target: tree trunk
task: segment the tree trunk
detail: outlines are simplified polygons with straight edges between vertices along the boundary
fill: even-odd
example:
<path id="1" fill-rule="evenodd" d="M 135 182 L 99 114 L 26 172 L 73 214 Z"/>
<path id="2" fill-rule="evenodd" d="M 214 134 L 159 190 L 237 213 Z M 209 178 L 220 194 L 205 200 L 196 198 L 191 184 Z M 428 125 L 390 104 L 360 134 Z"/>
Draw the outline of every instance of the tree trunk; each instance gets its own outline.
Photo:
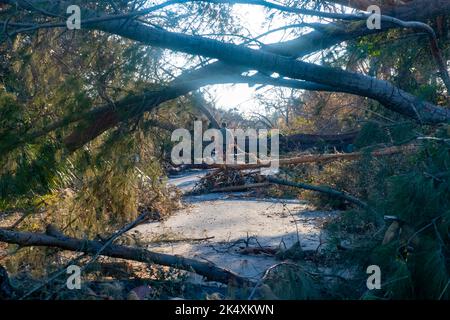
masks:
<path id="1" fill-rule="evenodd" d="M 209 165 L 205 164 L 198 164 L 186 165 L 185 167 L 194 169 L 200 169 L 227 168 L 237 170 L 245 170 L 269 167 L 276 162 L 280 166 L 296 165 L 309 163 L 328 162 L 340 160 L 355 160 L 367 155 L 371 157 L 380 157 L 416 151 L 417 147 L 414 145 L 407 145 L 405 146 L 397 146 L 385 148 L 368 152 L 339 153 L 331 154 L 314 154 L 302 155 L 297 157 L 266 161 L 262 163 L 252 164 L 213 164 Z"/>
<path id="2" fill-rule="evenodd" d="M 157 264 L 194 272 L 205 277 L 209 280 L 239 286 L 252 286 L 255 284 L 250 280 L 242 277 L 228 270 L 218 267 L 211 263 L 183 257 L 153 252 L 143 249 L 111 244 L 102 250 L 100 255 L 111 257 Z M 98 241 L 79 239 L 68 237 L 56 237 L 41 233 L 21 232 L 3 229 L 0 229 L 0 241 L 25 246 L 42 246 L 59 248 L 65 250 L 81 252 L 94 255 L 98 253 L 104 244 Z"/>

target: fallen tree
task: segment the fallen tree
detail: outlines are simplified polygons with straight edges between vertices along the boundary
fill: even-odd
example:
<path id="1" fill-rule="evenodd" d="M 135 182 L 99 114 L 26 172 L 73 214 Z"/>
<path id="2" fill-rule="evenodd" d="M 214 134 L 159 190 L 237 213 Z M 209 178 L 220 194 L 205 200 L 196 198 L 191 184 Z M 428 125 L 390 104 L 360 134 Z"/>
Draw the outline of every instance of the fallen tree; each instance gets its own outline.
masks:
<path id="1" fill-rule="evenodd" d="M 144 249 L 111 244 L 104 248 L 104 242 L 73 238 L 65 236 L 54 236 L 43 233 L 22 232 L 0 228 L 0 241 L 12 244 L 16 244 L 23 247 L 34 246 L 54 247 L 65 250 L 88 253 L 86 254 L 97 255 L 99 251 L 101 255 L 115 258 L 119 258 L 141 262 L 150 263 L 171 267 L 196 273 L 203 276 L 209 280 L 231 285 L 242 287 L 247 287 L 254 286 L 253 281 L 238 275 L 228 270 L 218 267 L 212 263 L 199 261 L 194 259 L 154 252 Z"/>
<path id="2" fill-rule="evenodd" d="M 364 208 L 368 207 L 367 203 L 353 196 L 332 188 L 323 186 L 316 186 L 303 183 L 289 181 L 269 176 L 265 179 L 271 183 L 286 186 L 298 188 L 313 191 L 327 194 L 333 197 L 345 200 L 358 206 Z"/>
<path id="3" fill-rule="evenodd" d="M 418 149 L 415 145 L 407 145 L 403 146 L 396 146 L 384 148 L 372 151 L 362 151 L 350 153 L 311 154 L 295 157 L 261 162 L 254 164 L 200 164 L 182 165 L 186 168 L 197 169 L 211 169 L 224 168 L 238 170 L 244 170 L 268 167 L 276 163 L 280 166 L 296 165 L 310 163 L 327 162 L 341 160 L 353 160 L 361 158 L 364 156 L 378 157 L 387 156 L 414 151 Z"/>
<path id="4" fill-rule="evenodd" d="M 286 136 L 280 136 L 280 150 L 305 150 L 316 147 L 324 146 L 341 150 L 347 146 L 354 143 L 359 133 L 358 131 L 357 131 L 333 135 L 305 134 L 294 134 Z"/>
<path id="5" fill-rule="evenodd" d="M 313 64 L 278 55 L 268 52 L 231 44 L 196 36 L 190 36 L 149 27 L 136 21 L 130 21 L 125 24 L 122 20 L 113 20 L 89 25 L 91 29 L 100 30 L 149 45 L 186 53 L 217 59 L 233 66 L 239 66 L 255 69 L 263 73 L 277 73 L 284 77 L 293 79 L 304 80 L 323 85 L 339 88 L 340 92 L 355 94 L 373 99 L 381 103 L 387 108 L 423 123 L 428 124 L 444 123 L 450 121 L 450 111 L 420 99 L 394 86 L 389 82 L 373 78 L 365 75 Z M 86 12 L 86 16 L 92 16 L 92 13 Z"/>
<path id="6" fill-rule="evenodd" d="M 133 18 L 161 9 L 160 5 L 138 12 L 119 15 L 108 15 L 105 11 L 101 13 L 86 9 L 82 11 L 84 19 L 83 24 L 87 29 L 104 31 L 148 45 L 201 56 L 218 59 L 219 61 L 196 70 L 198 77 L 193 77 L 197 84 L 188 87 L 178 85 L 186 78 L 182 76 L 167 88 L 162 90 L 161 96 L 156 93 L 151 94 L 150 100 L 145 99 L 138 105 L 127 105 L 119 112 L 110 106 L 101 112 L 97 112 L 88 125 L 80 132 L 76 131 L 65 140 L 68 150 L 74 150 L 121 122 L 129 120 L 131 115 L 137 117 L 146 111 L 150 111 L 163 102 L 173 99 L 206 85 L 215 84 L 213 80 L 208 78 L 212 73 L 207 71 L 211 69 L 217 69 L 216 77 L 227 76 L 227 81 L 221 78 L 222 83 L 255 82 L 283 86 L 287 84 L 294 87 L 298 85 L 309 90 L 322 90 L 348 93 L 370 98 L 376 100 L 388 108 L 424 124 L 447 123 L 450 118 L 450 112 L 446 109 L 420 99 L 398 88 L 387 82 L 364 75 L 312 64 L 293 59 L 347 40 L 412 24 L 417 27 L 417 22 L 402 23 L 412 18 L 421 21 L 449 11 L 450 7 L 449 1 L 433 0 L 431 1 L 419 1 L 383 12 L 389 15 L 381 30 L 369 30 L 360 15 L 340 15 L 335 13 L 314 11 L 297 8 L 284 7 L 260 1 L 248 3 L 256 5 L 264 5 L 277 10 L 337 19 L 350 20 L 343 24 L 314 25 L 315 31 L 293 40 L 271 45 L 265 45 L 259 50 L 196 36 L 169 32 L 161 28 L 155 28 Z M 22 11 L 38 12 L 47 18 L 63 15 L 69 2 L 63 1 L 58 2 L 42 1 L 37 5 L 36 1 L 4 1 L 0 3 L 8 4 Z M 65 23 L 56 23 L 20 25 L 12 34 L 35 31 L 44 28 L 65 27 Z M 242 73 L 249 70 L 259 70 L 256 76 L 242 78 Z M 260 75 L 279 73 L 280 78 Z M 243 3 L 247 1 L 209 1 L 223 3 L 228 2 Z M 169 1 L 164 6 L 173 3 Z"/>
<path id="7" fill-rule="evenodd" d="M 294 182 L 277 178 L 272 176 L 262 176 L 258 174 L 254 177 L 257 180 L 262 182 L 252 183 L 247 183 L 239 184 L 243 181 L 237 181 L 238 184 L 234 185 L 230 185 L 223 187 L 209 189 L 204 187 L 203 190 L 197 190 L 196 193 L 208 193 L 231 192 L 237 192 L 255 188 L 264 188 L 274 184 L 298 188 L 327 194 L 332 197 L 341 199 L 356 205 L 362 208 L 366 208 L 369 206 L 365 202 L 353 196 L 341 191 L 325 186 L 317 186 L 304 183 Z M 233 170 L 216 170 L 216 171 L 202 178 L 202 180 L 207 180 L 217 176 L 229 174 Z M 207 186 L 207 183 L 203 184 Z"/>

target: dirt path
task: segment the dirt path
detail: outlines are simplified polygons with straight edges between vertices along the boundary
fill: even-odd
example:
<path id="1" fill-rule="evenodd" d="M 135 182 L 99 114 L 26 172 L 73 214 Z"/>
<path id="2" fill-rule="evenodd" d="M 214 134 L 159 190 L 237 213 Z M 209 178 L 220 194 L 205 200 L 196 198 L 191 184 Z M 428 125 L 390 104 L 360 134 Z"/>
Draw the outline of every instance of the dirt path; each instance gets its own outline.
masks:
<path id="1" fill-rule="evenodd" d="M 208 260 L 222 267 L 227 268 L 244 276 L 258 279 L 266 269 L 277 262 L 274 257 L 266 254 L 250 255 L 245 255 L 240 252 L 247 244 L 251 247 L 291 247 L 299 237 L 302 248 L 307 249 L 316 249 L 320 243 L 321 232 L 320 225 L 322 221 L 334 213 L 332 212 L 314 211 L 307 203 L 296 200 L 264 199 L 250 198 L 246 197 L 246 193 L 225 193 L 196 196 L 185 196 L 186 207 L 180 210 L 163 222 L 141 225 L 137 229 L 146 240 L 156 241 L 148 248 L 155 251 Z M 185 192 L 190 190 L 205 172 L 195 171 L 170 179 L 170 183 L 177 186 Z M 186 239 L 208 238 L 214 237 L 203 241 L 190 241 Z M 171 239 L 183 241 L 167 241 Z"/>

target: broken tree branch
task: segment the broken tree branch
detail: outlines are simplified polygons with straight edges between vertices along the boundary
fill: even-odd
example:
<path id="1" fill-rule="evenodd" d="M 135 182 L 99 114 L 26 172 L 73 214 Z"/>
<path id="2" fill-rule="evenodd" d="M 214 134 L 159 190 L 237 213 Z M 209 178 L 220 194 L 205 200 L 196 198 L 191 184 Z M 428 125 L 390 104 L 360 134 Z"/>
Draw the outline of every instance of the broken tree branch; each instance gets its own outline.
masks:
<path id="1" fill-rule="evenodd" d="M 267 176 L 266 180 L 272 183 L 280 185 L 293 187 L 313 191 L 324 193 L 336 198 L 339 198 L 345 200 L 363 208 L 367 208 L 369 206 L 365 202 L 353 196 L 349 195 L 345 193 L 329 187 L 321 186 L 316 186 L 303 183 L 294 182 L 273 177 Z"/>
<path id="2" fill-rule="evenodd" d="M 207 262 L 202 262 L 194 259 L 154 252 L 144 249 L 111 244 L 101 251 L 101 255 L 115 258 L 119 258 L 147 263 L 152 263 L 176 268 L 196 273 L 205 277 L 209 280 L 229 284 L 246 287 L 255 285 L 252 280 L 242 277 L 228 270 L 218 267 L 211 263 Z M 99 241 L 79 239 L 68 237 L 62 239 L 41 233 L 23 232 L 8 230 L 0 228 L 0 241 L 25 246 L 42 246 L 59 248 L 65 250 L 81 252 L 96 255 L 105 244 Z"/>
<path id="3" fill-rule="evenodd" d="M 304 155 L 292 158 L 288 158 L 261 162 L 256 164 L 213 164 L 209 165 L 205 164 L 197 164 L 187 165 L 188 168 L 208 169 L 217 168 L 224 168 L 238 170 L 246 170 L 266 167 L 270 167 L 274 162 L 278 162 L 278 166 L 296 165 L 301 164 L 323 162 L 327 162 L 339 160 L 353 160 L 358 159 L 364 156 L 378 157 L 387 156 L 418 150 L 415 145 L 407 145 L 405 146 L 398 146 L 388 147 L 370 152 L 358 151 L 360 152 L 346 153 L 322 154 L 312 154 Z"/>
<path id="4" fill-rule="evenodd" d="M 314 134 L 304 134 L 302 133 L 285 136 L 280 136 L 280 149 L 292 151 L 293 150 L 305 150 L 316 147 L 324 146 L 332 148 L 336 148 L 341 149 L 349 145 L 354 143 L 357 137 L 360 133 L 358 130 L 350 132 L 332 135 L 330 134 L 326 135 Z"/>

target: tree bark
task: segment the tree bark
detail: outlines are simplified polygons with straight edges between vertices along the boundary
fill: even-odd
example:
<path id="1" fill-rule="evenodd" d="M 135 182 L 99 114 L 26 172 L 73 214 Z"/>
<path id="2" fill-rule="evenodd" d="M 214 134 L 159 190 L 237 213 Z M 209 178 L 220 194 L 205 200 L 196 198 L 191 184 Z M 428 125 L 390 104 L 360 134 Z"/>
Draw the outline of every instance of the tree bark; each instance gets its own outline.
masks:
<path id="1" fill-rule="evenodd" d="M 157 264 L 194 272 L 205 277 L 209 280 L 243 287 L 248 286 L 252 286 L 255 284 L 250 280 L 242 277 L 228 270 L 218 267 L 211 263 L 183 257 L 153 252 L 143 249 L 111 244 L 101 251 L 101 255 L 110 257 Z M 56 237 L 41 233 L 22 232 L 3 229 L 0 229 L 0 241 L 25 246 L 42 246 L 59 248 L 65 250 L 81 252 L 94 255 L 97 254 L 104 244 L 98 241 L 79 239 L 68 237 Z"/>
<path id="2" fill-rule="evenodd" d="M 262 168 L 271 166 L 271 164 L 278 163 L 279 166 L 297 165 L 302 164 L 324 162 L 328 162 L 340 160 L 353 160 L 358 159 L 364 156 L 377 157 L 381 157 L 410 152 L 417 150 L 416 145 L 408 145 L 406 146 L 397 146 L 385 148 L 369 152 L 340 153 L 332 154 L 318 154 L 302 155 L 297 157 L 268 161 L 262 163 L 252 164 L 213 164 L 209 165 L 205 164 L 198 164 L 184 165 L 185 167 L 194 169 L 216 169 L 225 168 L 237 170 L 246 170 Z"/>
<path id="3" fill-rule="evenodd" d="M 349 145 L 354 143 L 359 133 L 358 131 L 341 134 L 333 135 L 300 134 L 295 134 L 287 136 L 280 136 L 280 150 L 305 150 L 316 147 L 324 146 L 339 149 L 344 149 Z"/>
<path id="4" fill-rule="evenodd" d="M 329 87 L 336 88 L 336 91 L 355 94 L 376 100 L 391 110 L 412 118 L 423 124 L 434 124 L 450 121 L 450 111 L 419 99 L 387 82 L 363 75 L 294 60 L 290 57 L 283 56 L 274 53 L 298 52 L 293 56 L 298 56 L 316 50 L 327 47 L 345 40 L 368 34 L 367 29 L 364 22 L 352 22 L 350 29 L 343 29 L 337 25 L 330 25 L 331 32 L 322 30 L 318 33 L 313 34 L 310 40 L 307 35 L 292 41 L 293 47 L 286 43 L 282 47 L 274 45 L 268 49 L 256 50 L 200 37 L 171 32 L 149 26 L 134 20 L 120 19 L 109 20 L 87 25 L 90 29 L 103 31 L 141 42 L 146 44 L 192 54 L 215 58 L 241 71 L 255 69 L 269 74 L 275 72 L 286 77 L 305 80 Z M 430 0 L 426 4 L 422 1 L 416 3 L 425 10 L 417 11 L 418 6 L 406 6 L 401 10 L 395 10 L 389 13 L 400 19 L 411 17 L 424 18 L 428 16 L 450 11 L 450 5 L 448 1 L 438 0 Z M 100 120 L 87 128 L 85 137 L 77 135 L 68 138 L 67 143 L 70 149 L 76 147 L 110 128 L 122 120 L 110 115 L 99 116 Z M 62 1 L 57 3 L 48 3 L 49 8 L 54 12 L 59 13 L 65 6 L 66 2 Z M 99 16 L 95 12 L 83 10 L 83 16 L 87 18 Z M 29 7 L 33 11 L 32 1 L 22 1 L 17 2 L 25 8 Z M 389 24 L 383 24 L 383 30 L 390 27 Z M 344 34 L 343 39 L 336 35 L 340 33 Z M 16 3 L 16 1 L 3 1 L 7 3 Z M 170 99 L 160 99 L 165 102 Z M 301 52 L 303 48 L 308 52 Z M 304 43 L 305 40 L 313 42 Z M 172 99 L 177 96 L 172 95 Z"/>
<path id="5" fill-rule="evenodd" d="M 293 182 L 291 181 L 279 179 L 274 177 L 268 176 L 267 179 L 270 183 L 287 186 L 318 192 L 327 194 L 333 197 L 345 200 L 358 206 L 363 208 L 367 208 L 367 203 L 364 202 L 353 196 L 347 194 L 343 192 L 327 187 L 309 185 L 309 184 Z"/>

